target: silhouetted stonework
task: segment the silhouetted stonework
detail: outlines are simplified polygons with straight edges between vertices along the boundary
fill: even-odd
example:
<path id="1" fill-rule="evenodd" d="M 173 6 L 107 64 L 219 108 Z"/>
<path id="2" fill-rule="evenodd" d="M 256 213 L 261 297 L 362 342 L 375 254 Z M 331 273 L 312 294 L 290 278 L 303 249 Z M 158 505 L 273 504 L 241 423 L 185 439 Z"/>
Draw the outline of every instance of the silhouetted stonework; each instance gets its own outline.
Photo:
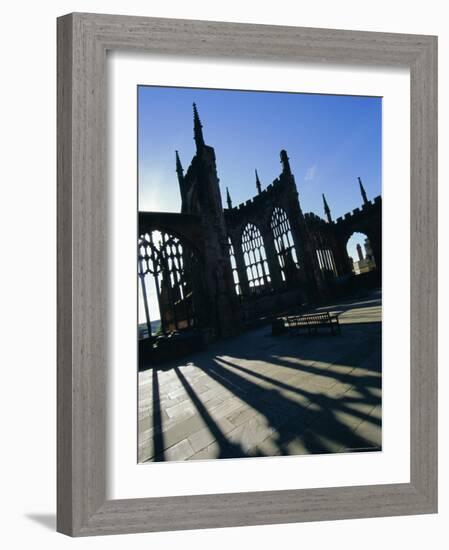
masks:
<path id="1" fill-rule="evenodd" d="M 185 278 L 193 291 L 196 325 L 202 329 L 209 329 L 212 338 L 229 335 L 240 331 L 243 324 L 306 304 L 316 303 L 330 298 L 341 282 L 352 275 L 352 265 L 347 253 L 347 241 L 354 232 L 365 233 L 369 240 L 377 269 L 377 279 L 381 281 L 381 196 L 369 201 L 359 177 L 359 182 L 363 205 L 334 221 L 328 203 L 323 195 L 325 220 L 313 213 L 303 214 L 295 180 L 286 150 L 280 151 L 281 174 L 264 190 L 256 171 L 255 197 L 233 208 L 231 197 L 227 189 L 227 208 L 223 208 L 214 148 L 205 144 L 200 119 L 194 105 L 194 137 L 197 150 L 185 174 L 176 151 L 176 168 L 182 201 L 181 214 L 144 212 L 139 213 L 139 236 L 157 230 L 176 236 L 196 254 L 200 268 L 189 274 L 189 260 L 184 262 Z M 168 317 L 168 307 L 163 300 L 161 307 L 161 318 Z M 179 302 L 171 307 L 179 309 Z M 192 292 L 188 298 L 192 302 Z"/>

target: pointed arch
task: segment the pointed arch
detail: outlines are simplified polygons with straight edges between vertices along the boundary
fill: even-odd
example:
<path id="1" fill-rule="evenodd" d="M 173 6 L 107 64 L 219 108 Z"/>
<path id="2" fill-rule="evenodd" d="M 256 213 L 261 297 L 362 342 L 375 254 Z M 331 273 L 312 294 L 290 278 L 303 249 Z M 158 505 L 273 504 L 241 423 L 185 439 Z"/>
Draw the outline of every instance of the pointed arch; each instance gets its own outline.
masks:
<path id="1" fill-rule="evenodd" d="M 242 294 L 240 283 L 234 248 L 232 241 L 230 236 L 228 236 L 228 242 L 229 254 L 232 272 L 235 290 L 237 296 Z"/>
<path id="2" fill-rule="evenodd" d="M 275 247 L 281 272 L 281 277 L 284 282 L 291 278 L 297 271 L 299 267 L 298 258 L 288 217 L 284 209 L 279 207 L 275 207 L 272 214 L 270 223 L 273 234 Z"/>
<path id="3" fill-rule="evenodd" d="M 245 227 L 242 234 L 242 248 L 249 288 L 251 293 L 258 293 L 270 287 L 271 279 L 269 268 L 266 255 L 265 247 L 262 235 L 258 228 L 253 223 L 248 223 Z"/>
<path id="4" fill-rule="evenodd" d="M 140 235 L 138 241 L 138 275 L 140 280 L 139 299 L 139 309 L 142 305 L 142 318 L 144 313 L 147 329 L 147 338 L 153 335 L 153 324 L 159 325 L 158 330 L 165 334 L 172 332 L 191 328 L 197 325 L 195 288 L 198 289 L 198 280 L 201 268 L 197 254 L 188 244 L 175 235 L 157 230 L 150 230 Z"/>

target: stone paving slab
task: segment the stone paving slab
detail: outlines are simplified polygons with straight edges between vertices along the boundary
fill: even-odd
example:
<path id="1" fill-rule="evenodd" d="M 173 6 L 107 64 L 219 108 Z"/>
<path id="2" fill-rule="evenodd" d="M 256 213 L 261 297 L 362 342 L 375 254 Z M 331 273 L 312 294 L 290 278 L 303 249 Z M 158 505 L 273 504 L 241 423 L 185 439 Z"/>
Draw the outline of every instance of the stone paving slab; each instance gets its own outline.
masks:
<path id="1" fill-rule="evenodd" d="M 167 364 L 139 373 L 139 462 L 162 460 L 200 460 L 222 458 L 381 450 L 381 299 L 367 299 L 359 303 L 342 303 L 323 308 L 339 313 L 342 328 L 341 335 L 330 335 L 324 330 L 316 336 L 303 335 L 271 337 L 269 327 L 264 327 L 212 345 L 206 350 L 177 363 Z"/>

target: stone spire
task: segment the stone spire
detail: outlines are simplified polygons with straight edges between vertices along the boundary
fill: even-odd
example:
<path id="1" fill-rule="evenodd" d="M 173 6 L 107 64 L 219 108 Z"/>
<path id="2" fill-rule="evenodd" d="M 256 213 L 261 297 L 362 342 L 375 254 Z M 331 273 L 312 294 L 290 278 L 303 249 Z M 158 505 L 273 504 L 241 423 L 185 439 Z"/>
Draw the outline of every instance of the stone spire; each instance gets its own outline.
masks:
<path id="1" fill-rule="evenodd" d="M 289 161 L 286 150 L 282 149 L 280 153 L 281 162 L 283 170 L 282 169 L 283 173 L 290 176 L 291 175 L 291 171 Z"/>
<path id="2" fill-rule="evenodd" d="M 332 218 L 330 209 L 327 202 L 324 194 L 322 194 L 323 201 L 324 207 L 324 211 L 328 221 L 328 223 L 332 223 Z"/>
<path id="3" fill-rule="evenodd" d="M 257 190 L 260 195 L 261 192 L 261 182 L 260 182 L 257 170 L 256 168 L 255 172 L 256 180 L 256 184 Z"/>
<path id="4" fill-rule="evenodd" d="M 181 196 L 182 204 L 182 209 L 183 211 L 185 207 L 186 195 L 186 186 L 184 178 L 184 173 L 182 165 L 180 160 L 178 151 L 176 149 L 175 153 L 176 161 L 176 170 L 179 186 Z"/>
<path id="5" fill-rule="evenodd" d="M 226 186 L 226 193 L 228 208 L 231 209 L 232 209 L 232 201 L 229 192 L 228 188 Z"/>
<path id="6" fill-rule="evenodd" d="M 194 126 L 194 139 L 196 144 L 197 152 L 198 152 L 203 148 L 205 144 L 202 131 L 202 125 L 198 113 L 197 108 L 195 103 L 193 103 Z"/>
<path id="7" fill-rule="evenodd" d="M 362 195 L 363 203 L 366 204 L 369 202 L 367 198 L 367 195 L 363 185 L 360 177 L 358 177 L 358 179 L 361 195 Z"/>
<path id="8" fill-rule="evenodd" d="M 184 173 L 183 169 L 179 156 L 178 150 L 175 151 L 176 159 L 176 171 L 178 176 L 178 180 L 181 182 L 183 179 Z"/>

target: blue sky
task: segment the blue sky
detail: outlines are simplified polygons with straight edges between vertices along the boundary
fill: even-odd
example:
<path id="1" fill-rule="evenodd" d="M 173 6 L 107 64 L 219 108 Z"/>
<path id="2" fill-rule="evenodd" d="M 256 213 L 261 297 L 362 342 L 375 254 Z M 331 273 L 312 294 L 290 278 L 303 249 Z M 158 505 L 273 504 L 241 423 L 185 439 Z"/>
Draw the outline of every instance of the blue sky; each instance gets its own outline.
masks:
<path id="1" fill-rule="evenodd" d="M 323 216 L 322 199 L 320 194 L 324 193 L 335 218 L 361 205 L 357 176 L 361 177 L 369 198 L 381 193 L 381 98 L 283 93 L 153 87 L 142 86 L 138 88 L 139 100 L 139 208 L 143 210 L 180 211 L 180 196 L 175 170 L 175 149 L 179 151 L 184 170 L 188 167 L 194 154 L 192 103 L 196 101 L 206 143 L 215 148 L 223 200 L 228 186 L 234 206 L 252 197 L 256 192 L 254 171 L 256 167 L 264 187 L 279 175 L 281 169 L 279 155 L 281 148 L 287 150 L 299 193 L 303 212 L 311 211 Z"/>
<path id="2" fill-rule="evenodd" d="M 322 193 L 325 194 L 334 219 L 362 205 L 357 176 L 361 177 L 369 199 L 381 194 L 381 97 L 368 97 L 269 92 L 258 92 L 138 86 L 138 140 L 139 210 L 179 212 L 181 207 L 180 193 L 175 168 L 175 150 L 178 150 L 183 167 L 187 170 L 194 153 L 192 102 L 196 102 L 202 124 L 205 142 L 215 149 L 218 173 L 224 206 L 226 203 L 226 187 L 228 187 L 234 207 L 257 194 L 254 171 L 256 167 L 263 187 L 271 183 L 281 172 L 279 152 L 282 148 L 287 150 L 292 171 L 295 177 L 303 212 L 314 212 L 324 218 Z M 356 258 L 355 248 L 357 243 L 363 244 L 364 238 L 360 235 L 351 239 L 348 248 L 349 254 Z M 154 293 L 150 292 L 151 317 L 156 319 L 158 315 Z"/>

